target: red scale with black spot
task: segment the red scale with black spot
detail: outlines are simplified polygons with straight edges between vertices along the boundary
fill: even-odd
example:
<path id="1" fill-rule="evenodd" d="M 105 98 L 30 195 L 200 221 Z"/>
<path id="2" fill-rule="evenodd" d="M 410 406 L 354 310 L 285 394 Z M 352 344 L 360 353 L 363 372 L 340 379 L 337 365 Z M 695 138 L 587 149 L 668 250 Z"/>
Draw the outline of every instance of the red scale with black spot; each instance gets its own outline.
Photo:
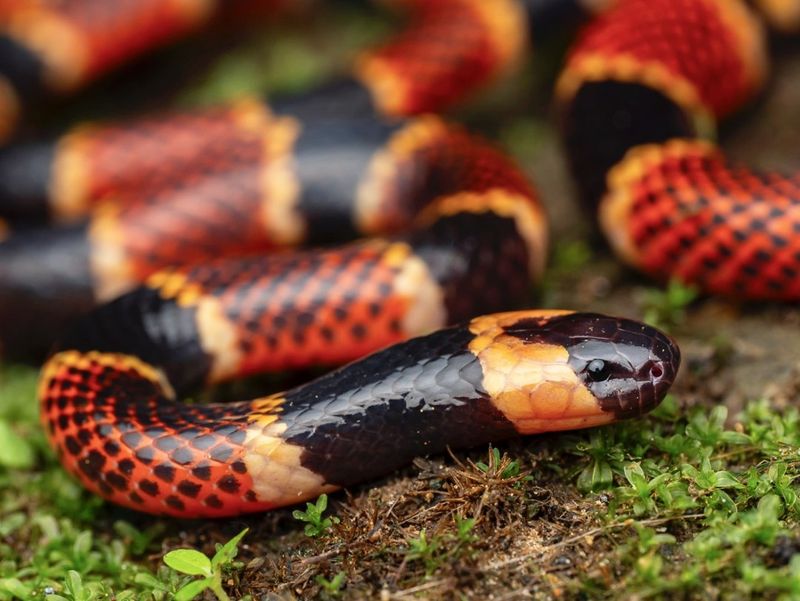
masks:
<path id="1" fill-rule="evenodd" d="M 114 502 L 147 510 L 151 513 L 212 516 L 223 513 L 226 506 L 256 507 L 252 483 L 242 459 L 245 433 L 241 419 L 231 420 L 229 411 L 236 409 L 235 405 L 221 408 L 177 404 L 165 398 L 159 383 L 150 379 L 152 370 L 138 365 L 129 358 L 116 356 L 115 363 L 109 362 L 111 356 L 105 355 L 102 360 L 84 360 L 76 365 L 59 363 L 46 391 L 42 392 L 43 420 L 64 465 L 80 479 L 86 487 Z M 175 464 L 188 467 L 176 478 Z"/>

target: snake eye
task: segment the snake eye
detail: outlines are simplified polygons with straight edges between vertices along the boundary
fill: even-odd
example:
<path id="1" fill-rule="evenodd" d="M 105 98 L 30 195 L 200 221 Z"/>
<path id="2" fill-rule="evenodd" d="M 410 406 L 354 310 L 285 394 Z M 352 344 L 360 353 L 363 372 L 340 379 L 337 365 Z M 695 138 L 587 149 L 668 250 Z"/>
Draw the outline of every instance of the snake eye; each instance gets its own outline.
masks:
<path id="1" fill-rule="evenodd" d="M 594 359 L 588 363 L 586 370 L 590 379 L 594 382 L 599 382 L 608 380 L 611 374 L 611 365 L 602 359 Z"/>

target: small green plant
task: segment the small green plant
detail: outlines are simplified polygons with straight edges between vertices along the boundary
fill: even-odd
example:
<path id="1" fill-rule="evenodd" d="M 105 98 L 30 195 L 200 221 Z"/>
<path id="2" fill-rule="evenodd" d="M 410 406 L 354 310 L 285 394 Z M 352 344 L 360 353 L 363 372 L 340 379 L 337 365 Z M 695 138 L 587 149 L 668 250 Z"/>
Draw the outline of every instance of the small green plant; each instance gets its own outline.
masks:
<path id="1" fill-rule="evenodd" d="M 16 469 L 28 469 L 34 466 L 35 459 L 35 455 L 33 447 L 27 440 L 15 432 L 10 423 L 0 418 L 0 467 Z"/>
<path id="2" fill-rule="evenodd" d="M 659 585 L 664 564 L 663 557 L 658 553 L 664 545 L 673 545 L 676 541 L 675 537 L 669 534 L 657 533 L 654 529 L 642 526 L 637 523 L 633 523 L 638 537 L 631 541 L 629 548 L 631 553 L 638 556 L 633 565 L 633 579 L 642 587 Z"/>
<path id="3" fill-rule="evenodd" d="M 180 549 L 169 552 L 163 558 L 164 563 L 175 571 L 191 576 L 202 576 L 200 580 L 193 580 L 186 584 L 175 593 L 175 601 L 190 601 L 207 589 L 211 590 L 220 601 L 229 601 L 229 597 L 222 588 L 222 570 L 229 565 L 235 557 L 238 551 L 238 544 L 249 530 L 245 529 L 219 548 L 210 560 L 205 554 L 193 549 Z"/>
<path id="4" fill-rule="evenodd" d="M 9 577 L 7 578 L 0 578 L 0 593 L 4 593 L 15 599 L 28 599 L 33 592 L 33 589 L 29 586 L 21 582 L 18 578 Z"/>
<path id="5" fill-rule="evenodd" d="M 442 559 L 437 553 L 442 542 L 439 537 L 434 537 L 429 540 L 425 528 L 423 528 L 417 537 L 413 538 L 408 541 L 409 548 L 405 557 L 409 560 L 421 560 L 425 566 L 426 574 L 432 574 L 438 567 Z"/>
<path id="6" fill-rule="evenodd" d="M 27 470 L 34 467 L 36 460 L 36 448 L 44 443 L 43 437 L 38 427 L 37 404 L 30 402 L 33 398 L 37 375 L 35 371 L 22 368 L 5 368 L 0 364 L 0 469 L 5 468 L 20 470 Z"/>
<path id="7" fill-rule="evenodd" d="M 338 597 L 341 593 L 342 588 L 346 582 L 346 575 L 344 571 L 339 571 L 330 581 L 320 574 L 316 576 L 315 580 L 327 595 L 331 597 Z"/>
<path id="8" fill-rule="evenodd" d="M 304 531 L 307 537 L 319 537 L 326 533 L 335 523 L 339 523 L 339 518 L 335 517 L 322 518 L 327 506 L 328 499 L 326 494 L 322 494 L 315 503 L 306 503 L 307 507 L 306 511 L 294 510 L 292 514 L 295 519 L 306 523 Z"/>
<path id="9" fill-rule="evenodd" d="M 456 524 L 457 530 L 456 539 L 459 544 L 468 545 L 478 541 L 478 537 L 474 534 L 472 532 L 476 523 L 475 518 L 466 518 L 456 517 Z"/>
<path id="10" fill-rule="evenodd" d="M 663 472 L 652 478 L 647 477 L 639 463 L 630 463 L 623 468 L 623 472 L 628 485 L 617 489 L 617 499 L 631 501 L 634 515 L 640 516 L 648 512 L 652 513 L 656 511 L 656 504 L 652 497 L 657 491 L 658 487 L 672 479 L 671 473 Z"/>
<path id="11" fill-rule="evenodd" d="M 475 463 L 475 466 L 482 472 L 493 477 L 497 477 L 502 480 L 510 480 L 520 477 L 521 471 L 521 466 L 519 460 L 512 460 L 506 454 L 501 455 L 499 449 L 495 447 L 490 447 L 489 454 L 488 463 L 480 461 Z M 533 480 L 531 475 L 525 475 L 520 480 L 527 481 Z"/>
<path id="12" fill-rule="evenodd" d="M 575 443 L 570 453 L 589 457 L 589 463 L 580 472 L 577 481 L 578 490 L 585 493 L 611 488 L 614 473 L 621 473 L 625 455 L 622 447 L 614 437 L 615 429 L 611 428 L 596 429 L 589 433 L 588 440 L 582 439 Z"/>
<path id="13" fill-rule="evenodd" d="M 140 555 L 146 552 L 156 538 L 164 533 L 165 525 L 163 522 L 157 522 L 144 530 L 139 530 L 129 523 L 124 521 L 118 520 L 113 525 L 114 531 L 123 539 L 133 555 Z"/>
<path id="14" fill-rule="evenodd" d="M 69 599 L 76 601 L 90 601 L 95 598 L 90 589 L 86 588 L 79 573 L 73 570 L 70 570 L 67 575 L 65 588 Z M 52 595 L 51 598 L 58 597 L 57 595 Z"/>
<path id="15" fill-rule="evenodd" d="M 429 538 L 425 528 L 421 529 L 418 536 L 408 540 L 408 547 L 405 558 L 409 561 L 421 561 L 425 567 L 425 575 L 430 575 L 446 562 L 469 553 L 471 548 L 479 539 L 473 532 L 476 522 L 475 518 L 466 518 L 456 517 L 455 521 L 456 529 L 455 533 L 449 532 Z"/>
<path id="16" fill-rule="evenodd" d="M 676 279 L 672 279 L 665 289 L 650 288 L 645 291 L 641 302 L 645 321 L 653 326 L 668 330 L 682 324 L 686 317 L 686 307 L 698 297 L 698 288 L 683 283 Z"/>

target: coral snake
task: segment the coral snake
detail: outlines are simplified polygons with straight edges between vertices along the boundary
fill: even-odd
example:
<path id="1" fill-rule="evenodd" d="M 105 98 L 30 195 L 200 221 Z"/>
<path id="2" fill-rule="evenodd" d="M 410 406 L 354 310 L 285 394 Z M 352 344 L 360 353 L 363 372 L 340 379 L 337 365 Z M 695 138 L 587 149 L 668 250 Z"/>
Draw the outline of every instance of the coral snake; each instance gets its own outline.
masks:
<path id="1" fill-rule="evenodd" d="M 58 226 L 10 233 L 0 247 L 0 339 L 6 351 L 49 342 L 84 310 L 107 300 L 69 328 L 43 369 L 39 391 L 44 426 L 64 465 L 90 489 L 115 502 L 145 511 L 181 516 L 222 516 L 280 506 L 384 474 L 416 456 L 525 434 L 597 425 L 646 412 L 660 401 L 676 374 L 680 354 L 672 341 L 655 329 L 626 319 L 558 311 L 524 311 L 490 314 L 524 302 L 529 284 L 543 269 L 546 252 L 546 220 L 531 186 L 510 159 L 481 139 L 426 113 L 442 111 L 509 68 L 524 53 L 529 33 L 589 5 L 598 12 L 581 31 L 556 86 L 557 109 L 576 183 L 621 258 L 660 279 L 675 276 L 713 293 L 794 300 L 800 296 L 796 178 L 731 166 L 703 135 L 756 94 L 766 74 L 761 22 L 740 0 L 492 0 L 400 0 L 411 16 L 409 28 L 385 45 L 362 56 L 352 75 L 300 97 L 272 101 L 245 99 L 217 108 L 152 116 L 130 123 L 81 126 L 56 140 L 10 145 L 0 153 L 0 210 L 12 224 L 46 216 Z M 30 16 L 25 36 L 11 26 L 2 44 L 13 47 L 11 65 L 0 64 L 10 105 L 27 93 L 19 57 L 46 75 L 53 62 L 34 42 L 38 21 L 66 27 L 58 57 L 83 56 L 75 70 L 85 79 L 132 49 L 95 56 L 114 36 L 95 39 L 60 13 L 40 21 Z M 383 349 L 298 388 L 251 401 L 202 406 L 176 402 L 195 388 L 252 373 L 318 364 L 340 364 Z M 754 2 L 790 29 L 796 2 L 764 1 Z M 281 250 L 299 244 L 333 244 L 356 235 L 357 242 L 311 250 Z M 212 5 L 210 1 L 183 0 L 162 6 Z M 162 41 L 183 30 L 143 36 Z M 14 2 L 0 16 L 13 24 Z M 91 6 L 95 0 L 71 0 L 68 4 Z"/>

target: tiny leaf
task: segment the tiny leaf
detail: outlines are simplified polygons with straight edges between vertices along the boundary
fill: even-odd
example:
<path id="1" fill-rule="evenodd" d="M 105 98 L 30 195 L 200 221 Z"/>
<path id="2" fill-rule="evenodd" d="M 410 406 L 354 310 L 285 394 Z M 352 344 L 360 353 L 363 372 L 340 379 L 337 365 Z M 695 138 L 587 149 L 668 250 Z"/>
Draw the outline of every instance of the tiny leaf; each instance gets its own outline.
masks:
<path id="1" fill-rule="evenodd" d="M 149 573 L 142 572 L 135 575 L 134 580 L 135 583 L 159 591 L 168 591 L 166 585 L 153 575 Z"/>
<path id="2" fill-rule="evenodd" d="M 190 582 L 184 586 L 175 593 L 175 601 L 189 601 L 193 599 L 209 587 L 210 581 L 209 579 L 203 579 L 201 580 L 197 580 Z"/>
<path id="3" fill-rule="evenodd" d="M 76 599 L 82 598 L 83 588 L 82 580 L 80 574 L 73 570 L 69 570 L 66 579 L 66 587 L 69 593 Z"/>
<path id="4" fill-rule="evenodd" d="M 250 528 L 246 528 L 219 548 L 214 556 L 211 560 L 211 564 L 213 568 L 228 563 L 236 556 L 238 549 L 238 545 L 242 538 L 246 535 Z"/>
<path id="5" fill-rule="evenodd" d="M 18 578 L 0 578 L 0 592 L 7 593 L 19 599 L 25 599 L 31 595 L 32 589 L 24 584 Z"/>
<path id="6" fill-rule="evenodd" d="M 0 466 L 16 469 L 25 469 L 33 467 L 35 460 L 35 454 L 31 445 L 14 431 L 9 423 L 4 420 L 0 419 Z"/>
<path id="7" fill-rule="evenodd" d="M 212 572 L 212 565 L 210 559 L 200 552 L 192 549 L 179 549 L 170 552 L 165 555 L 163 559 L 164 563 L 173 569 L 184 574 L 194 575 L 211 576 Z"/>

